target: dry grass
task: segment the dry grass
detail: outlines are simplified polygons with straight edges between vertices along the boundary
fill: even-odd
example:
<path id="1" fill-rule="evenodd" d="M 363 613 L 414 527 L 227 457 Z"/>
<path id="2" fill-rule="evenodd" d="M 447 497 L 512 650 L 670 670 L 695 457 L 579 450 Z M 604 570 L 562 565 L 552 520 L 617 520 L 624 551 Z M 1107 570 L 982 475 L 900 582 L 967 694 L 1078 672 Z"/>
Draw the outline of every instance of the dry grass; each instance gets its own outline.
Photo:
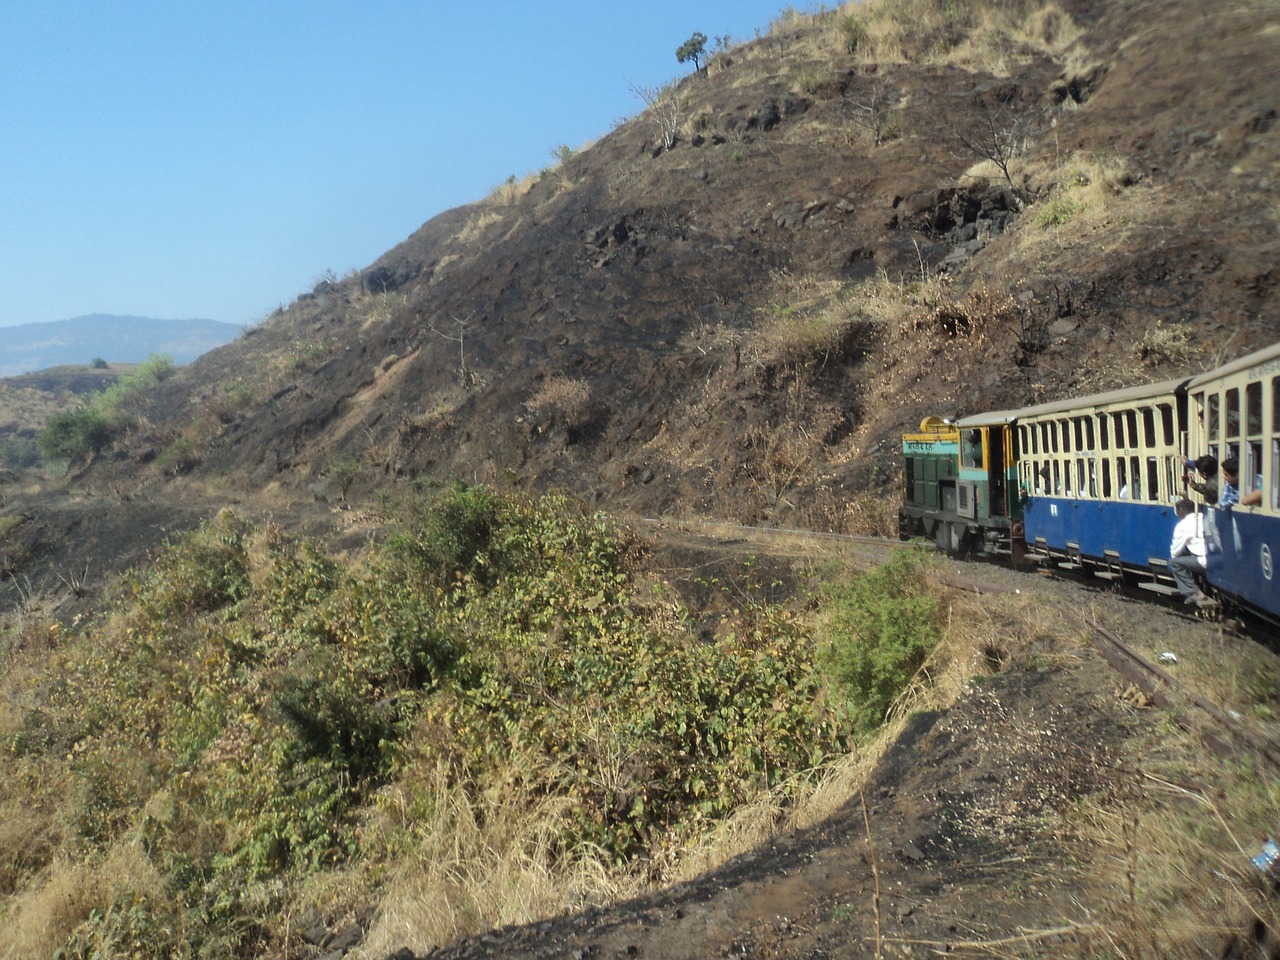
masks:
<path id="1" fill-rule="evenodd" d="M 1188 369 L 1201 360 L 1201 350 L 1191 343 L 1187 329 L 1167 326 L 1162 321 L 1158 321 L 1149 328 L 1136 346 L 1139 360 L 1145 365 L 1151 367 L 1166 367 L 1174 369 Z"/>
<path id="2" fill-rule="evenodd" d="M 841 34 L 841 43 L 853 47 L 856 58 L 863 63 L 899 63 L 908 62 L 949 64 L 999 76 L 1008 75 L 1015 64 L 1027 60 L 1033 51 L 1061 57 L 1079 38 L 1081 30 L 1056 2 L 1030 4 L 1022 11 L 1005 4 L 987 3 L 954 4 L 935 0 L 869 0 L 844 7 L 842 16 L 832 19 L 827 29 Z"/>
<path id="3" fill-rule="evenodd" d="M 0 917 L 0 960 L 27 960 L 34 957 L 50 956 L 50 945 L 65 944 L 74 930 L 89 917 L 89 913 L 125 893 L 161 901 L 165 898 L 164 883 L 138 843 L 126 840 L 116 844 L 99 858 L 81 861 L 66 859 L 55 860 L 28 889 L 9 901 Z"/>
<path id="4" fill-rule="evenodd" d="M 806 366 L 820 362 L 841 350 L 846 337 L 859 318 L 851 308 L 848 285 L 842 281 L 825 279 L 810 275 L 796 275 L 784 270 L 773 273 L 769 304 L 757 325 L 743 338 L 742 353 L 744 360 L 763 366 L 775 364 Z"/>
<path id="5" fill-rule="evenodd" d="M 548 419 L 568 429 L 579 427 L 589 416 L 591 392 L 590 386 L 585 380 L 566 377 L 557 375 L 547 378 L 542 385 L 524 404 L 526 411 L 536 421 Z"/>
<path id="6" fill-rule="evenodd" d="M 356 957 L 372 959 L 404 946 L 424 954 L 434 946 L 499 925 L 529 923 L 594 903 L 613 902 L 640 890 L 641 880 L 616 873 L 605 856 L 583 854 L 572 861 L 556 860 L 549 840 L 560 833 L 572 813 L 565 800 L 549 801 L 536 808 L 514 808 L 500 796 L 475 797 L 448 783 L 446 771 L 428 770 L 417 784 L 398 784 L 382 796 L 380 818 L 369 826 L 371 842 L 395 845 L 398 866 L 378 908 L 377 918 Z"/>
<path id="7" fill-rule="evenodd" d="M 1156 956 L 1173 958 L 1218 955 L 1232 935 L 1248 933 L 1258 924 L 1280 931 L 1280 907 L 1248 860 L 1260 849 L 1263 832 L 1280 817 L 1280 798 L 1273 783 L 1237 769 L 1207 783 L 1186 767 L 1187 759 L 1199 753 L 1198 744 L 1189 743 L 1181 756 L 1168 751 L 1134 777 L 1129 795 L 1111 804 L 1083 804 L 1075 826 L 1095 852 L 1090 861 L 1101 896 L 1090 912 L 1101 930 L 1065 955 L 1087 957 L 1102 949 L 1110 955 L 1131 957 Z"/>

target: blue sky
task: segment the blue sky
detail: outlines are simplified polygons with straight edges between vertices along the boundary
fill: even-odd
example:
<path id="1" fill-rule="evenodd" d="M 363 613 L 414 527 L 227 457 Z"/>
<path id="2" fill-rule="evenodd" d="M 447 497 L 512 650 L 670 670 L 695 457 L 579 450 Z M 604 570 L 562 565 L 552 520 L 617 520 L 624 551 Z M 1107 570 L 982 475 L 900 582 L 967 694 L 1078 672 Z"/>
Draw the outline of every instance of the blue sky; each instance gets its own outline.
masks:
<path id="1" fill-rule="evenodd" d="M 135 0 L 0 0 L 0 326 L 103 313 L 254 323 L 332 270 L 339 275 L 366 266 L 440 211 L 481 198 L 502 182 L 553 164 L 552 150 L 594 140 L 643 107 L 632 88 L 660 85 L 692 68 L 678 63 L 674 52 L 694 31 L 746 41 L 764 32 L 786 4 L 775 0 L 560 0 L 496 2 L 489 0 L 367 0 L 363 2 L 260 0 Z"/>

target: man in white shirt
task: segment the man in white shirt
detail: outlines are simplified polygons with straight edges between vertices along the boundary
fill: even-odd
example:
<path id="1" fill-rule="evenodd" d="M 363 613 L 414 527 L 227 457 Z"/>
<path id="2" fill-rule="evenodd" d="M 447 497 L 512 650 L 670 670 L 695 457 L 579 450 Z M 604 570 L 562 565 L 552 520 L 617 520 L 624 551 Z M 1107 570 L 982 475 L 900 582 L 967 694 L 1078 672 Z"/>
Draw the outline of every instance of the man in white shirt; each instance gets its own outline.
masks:
<path id="1" fill-rule="evenodd" d="M 1175 514 L 1179 519 L 1173 533 L 1169 569 L 1186 603 L 1200 605 L 1212 602 L 1197 584 L 1196 576 L 1204 573 L 1206 566 L 1206 546 L 1203 534 L 1202 520 L 1193 502 L 1187 499 L 1180 499 L 1175 505 Z"/>

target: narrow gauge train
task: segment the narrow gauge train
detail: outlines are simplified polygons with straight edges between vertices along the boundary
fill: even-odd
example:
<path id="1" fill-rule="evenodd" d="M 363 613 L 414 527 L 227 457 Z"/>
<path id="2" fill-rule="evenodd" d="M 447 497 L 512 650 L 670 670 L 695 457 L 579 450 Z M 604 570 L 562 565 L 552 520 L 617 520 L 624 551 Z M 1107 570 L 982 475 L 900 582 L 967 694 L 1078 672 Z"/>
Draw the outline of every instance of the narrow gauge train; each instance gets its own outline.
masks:
<path id="1" fill-rule="evenodd" d="M 1008 556 L 1047 563 L 1113 580 L 1127 579 L 1157 593 L 1176 594 L 1168 564 L 1177 499 L 1191 498 L 1203 516 L 1209 552 L 1205 577 L 1207 588 L 1225 601 L 1280 623 L 1280 581 L 1272 558 L 1280 548 L 1280 348 L 1278 344 L 1197 376 L 1017 409 L 950 419 L 931 417 L 903 437 L 904 495 L 899 518 L 901 538 L 927 537 L 949 552 Z M 1262 491 L 1257 505 L 1209 506 L 1193 488 L 1187 462 L 1205 454 L 1238 460 L 1241 492 Z"/>

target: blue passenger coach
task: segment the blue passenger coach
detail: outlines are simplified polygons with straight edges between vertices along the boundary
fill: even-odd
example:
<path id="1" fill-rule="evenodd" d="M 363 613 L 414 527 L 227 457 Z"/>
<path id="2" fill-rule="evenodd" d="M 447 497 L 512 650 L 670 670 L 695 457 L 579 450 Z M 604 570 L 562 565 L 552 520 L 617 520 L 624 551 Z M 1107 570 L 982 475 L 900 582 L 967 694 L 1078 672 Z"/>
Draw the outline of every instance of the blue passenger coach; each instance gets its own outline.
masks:
<path id="1" fill-rule="evenodd" d="M 1021 409 L 1010 414 L 1015 419 L 1020 446 L 1019 480 L 1024 500 L 1025 537 L 1029 550 L 1069 568 L 1086 568 L 1103 577 L 1118 579 L 1126 573 L 1146 581 L 1143 585 L 1166 593 L 1173 589 L 1166 579 L 1171 537 L 1176 521 L 1172 504 L 1185 494 L 1187 477 L 1183 465 L 1186 440 L 1182 426 L 1186 407 L 1185 380 L 1174 380 Z"/>
<path id="2" fill-rule="evenodd" d="M 1207 579 L 1216 590 L 1274 618 L 1280 615 L 1280 583 L 1275 566 L 1280 557 L 1280 343 L 1192 379 L 1188 385 L 1188 442 L 1192 457 L 1208 452 L 1221 462 L 1235 459 L 1239 466 L 1239 491 L 1242 498 L 1259 502 L 1205 508 L 1209 551 Z"/>

